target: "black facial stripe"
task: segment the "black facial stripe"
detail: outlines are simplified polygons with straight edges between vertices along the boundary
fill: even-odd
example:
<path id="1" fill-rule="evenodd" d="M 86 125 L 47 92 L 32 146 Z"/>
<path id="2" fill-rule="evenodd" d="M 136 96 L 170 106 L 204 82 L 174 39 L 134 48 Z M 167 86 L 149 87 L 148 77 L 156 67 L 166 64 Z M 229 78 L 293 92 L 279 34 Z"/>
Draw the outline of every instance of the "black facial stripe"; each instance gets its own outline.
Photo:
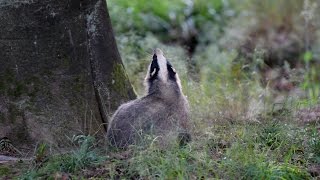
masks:
<path id="1" fill-rule="evenodd" d="M 150 77 L 149 81 L 152 81 L 156 79 L 158 75 L 159 70 L 160 70 L 159 64 L 158 63 L 156 54 L 153 55 L 153 60 L 150 66 L 150 70 L 149 73 Z"/>
<path id="2" fill-rule="evenodd" d="M 176 75 L 175 77 L 176 73 L 171 64 L 168 60 L 167 62 L 167 66 L 168 74 L 168 79 L 175 81 L 176 81 Z"/>

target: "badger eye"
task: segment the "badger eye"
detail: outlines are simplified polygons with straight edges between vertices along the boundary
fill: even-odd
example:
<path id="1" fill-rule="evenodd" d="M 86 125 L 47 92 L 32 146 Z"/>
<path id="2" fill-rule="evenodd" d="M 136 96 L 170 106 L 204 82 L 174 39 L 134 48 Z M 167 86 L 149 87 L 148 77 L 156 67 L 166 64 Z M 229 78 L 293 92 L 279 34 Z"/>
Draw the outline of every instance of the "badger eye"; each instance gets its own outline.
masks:
<path id="1" fill-rule="evenodd" d="M 168 69 L 169 73 L 173 73 L 176 74 L 176 70 L 171 66 L 169 66 Z"/>
<path id="2" fill-rule="evenodd" d="M 169 61 L 167 61 L 167 68 L 169 72 L 170 73 L 174 73 L 175 75 L 176 71 L 175 69 L 174 69 Z"/>
<path id="3" fill-rule="evenodd" d="M 151 79 L 153 79 L 151 78 L 155 79 L 160 68 L 159 67 L 158 61 L 157 60 L 157 56 L 155 55 L 154 54 L 152 62 L 150 66 L 149 74 Z"/>
<path id="4" fill-rule="evenodd" d="M 176 73 L 176 71 L 172 66 L 171 68 L 174 73 Z"/>
<path id="5" fill-rule="evenodd" d="M 176 76 L 174 75 L 176 75 L 176 71 L 168 61 L 167 63 L 167 67 L 169 79 L 174 80 L 176 80 Z"/>

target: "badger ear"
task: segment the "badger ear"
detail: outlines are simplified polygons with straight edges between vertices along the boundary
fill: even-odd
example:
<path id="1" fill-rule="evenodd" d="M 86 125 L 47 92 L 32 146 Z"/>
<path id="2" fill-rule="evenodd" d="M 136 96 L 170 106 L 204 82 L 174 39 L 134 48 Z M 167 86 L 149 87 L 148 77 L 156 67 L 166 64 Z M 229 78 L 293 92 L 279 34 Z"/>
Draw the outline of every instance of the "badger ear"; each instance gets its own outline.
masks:
<path id="1" fill-rule="evenodd" d="M 152 63 L 151 63 L 149 71 L 150 80 L 152 80 L 156 79 L 157 76 L 160 68 L 159 69 L 159 65 L 158 63 L 156 54 L 154 54 L 153 57 Z"/>
<path id="2" fill-rule="evenodd" d="M 168 76 L 170 80 L 176 80 L 176 73 L 175 69 L 174 69 L 169 61 L 167 61 L 167 64 Z"/>

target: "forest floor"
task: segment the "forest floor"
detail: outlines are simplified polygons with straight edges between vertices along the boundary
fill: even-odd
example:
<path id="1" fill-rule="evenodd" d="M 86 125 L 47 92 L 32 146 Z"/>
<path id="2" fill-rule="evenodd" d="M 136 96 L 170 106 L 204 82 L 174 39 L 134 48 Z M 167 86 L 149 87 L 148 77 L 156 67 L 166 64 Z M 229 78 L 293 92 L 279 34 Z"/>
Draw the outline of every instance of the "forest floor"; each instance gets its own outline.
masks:
<path id="1" fill-rule="evenodd" d="M 262 120 L 258 122 L 231 122 L 217 123 L 194 131 L 193 141 L 187 147 L 171 146 L 161 150 L 151 144 L 145 147 L 133 146 L 126 151 L 109 151 L 106 147 L 96 146 L 96 140 L 89 136 L 82 136 L 78 138 L 80 144 L 67 154 L 50 154 L 46 149 L 46 145 L 40 145 L 31 159 L 23 159 L 0 156 L 0 179 L 205 179 L 209 178 L 228 179 L 236 178 L 243 179 L 320 179 L 320 124 L 319 120 L 311 122 L 288 121 L 288 114 L 282 114 L 272 115 L 272 120 Z"/>

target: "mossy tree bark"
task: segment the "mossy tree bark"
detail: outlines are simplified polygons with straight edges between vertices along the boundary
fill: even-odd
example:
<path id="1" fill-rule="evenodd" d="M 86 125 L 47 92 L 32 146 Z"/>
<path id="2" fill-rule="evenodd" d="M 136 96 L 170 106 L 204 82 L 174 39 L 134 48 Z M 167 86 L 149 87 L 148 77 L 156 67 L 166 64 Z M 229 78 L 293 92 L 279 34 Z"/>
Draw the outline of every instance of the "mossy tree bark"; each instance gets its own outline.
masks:
<path id="1" fill-rule="evenodd" d="M 50 143 L 61 144 L 67 140 L 66 136 L 83 133 L 103 135 L 105 129 L 103 125 L 120 104 L 136 97 L 124 70 L 116 45 L 105 0 L 92 0 L 88 1 L 78 0 L 65 0 L 61 1 L 51 0 L 1 0 L 0 5 L 0 113 L 0 137 L 6 136 L 18 146 L 31 145 L 38 141 L 46 141 Z"/>

